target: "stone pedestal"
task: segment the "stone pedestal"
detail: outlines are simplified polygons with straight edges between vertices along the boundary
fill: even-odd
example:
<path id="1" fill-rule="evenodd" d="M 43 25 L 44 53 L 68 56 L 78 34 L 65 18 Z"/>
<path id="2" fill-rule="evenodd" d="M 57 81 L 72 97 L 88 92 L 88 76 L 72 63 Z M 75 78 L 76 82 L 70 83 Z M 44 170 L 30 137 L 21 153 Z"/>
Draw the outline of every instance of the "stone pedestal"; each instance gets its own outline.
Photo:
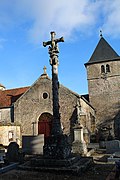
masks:
<path id="1" fill-rule="evenodd" d="M 67 135 L 66 135 L 60 134 L 62 135 L 52 136 L 48 137 L 48 138 L 45 145 L 44 144 L 43 150 L 43 154 L 45 158 L 58 159 L 64 159 L 70 157 L 71 153 L 71 147 L 68 141 L 68 139 Z"/>
<path id="2" fill-rule="evenodd" d="M 84 141 L 83 134 L 83 129 L 81 125 L 80 127 L 78 127 L 74 128 L 74 141 L 84 142 L 82 141 Z"/>
<path id="3" fill-rule="evenodd" d="M 74 129 L 74 140 L 72 148 L 73 153 L 78 153 L 82 155 L 86 155 L 87 153 L 87 146 L 85 140 L 84 142 L 83 133 L 83 127 L 82 126 L 78 126 L 78 127 Z"/>
<path id="4" fill-rule="evenodd" d="M 82 155 L 86 155 L 87 153 L 87 147 L 85 142 L 82 142 L 82 143 L 78 141 L 75 142 L 74 140 L 72 149 L 73 153 L 76 153 Z"/>

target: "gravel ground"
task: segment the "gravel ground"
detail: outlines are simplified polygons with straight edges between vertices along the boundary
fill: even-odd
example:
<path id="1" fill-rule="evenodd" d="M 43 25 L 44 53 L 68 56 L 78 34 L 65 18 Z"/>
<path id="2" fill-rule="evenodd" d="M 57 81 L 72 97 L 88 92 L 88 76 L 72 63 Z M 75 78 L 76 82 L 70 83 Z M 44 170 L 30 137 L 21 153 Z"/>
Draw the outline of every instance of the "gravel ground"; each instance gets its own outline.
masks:
<path id="1" fill-rule="evenodd" d="M 115 165 L 113 164 L 108 163 L 107 160 L 108 155 L 99 153 L 95 153 L 93 157 L 94 157 L 94 165 L 83 174 L 81 176 L 77 176 L 70 174 L 51 173 L 45 172 L 34 172 L 30 171 L 14 170 L 8 172 L 0 175 L 0 180 L 81 180 L 79 179 L 86 180 L 111 180 L 116 178 L 114 178 L 115 172 Z"/>

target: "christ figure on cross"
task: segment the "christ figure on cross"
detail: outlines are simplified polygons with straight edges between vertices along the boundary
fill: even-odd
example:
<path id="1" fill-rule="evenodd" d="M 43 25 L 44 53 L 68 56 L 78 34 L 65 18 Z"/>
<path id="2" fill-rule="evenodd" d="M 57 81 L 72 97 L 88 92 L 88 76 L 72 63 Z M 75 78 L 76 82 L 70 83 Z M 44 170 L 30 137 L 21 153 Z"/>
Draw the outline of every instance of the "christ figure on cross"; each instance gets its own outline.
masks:
<path id="1" fill-rule="evenodd" d="M 52 67 L 52 87 L 53 103 L 53 118 L 52 129 L 51 134 L 53 135 L 57 135 L 62 134 L 61 124 L 60 120 L 59 105 L 59 89 L 58 72 L 58 63 L 59 65 L 58 56 L 59 51 L 58 49 L 58 45 L 56 45 L 60 42 L 64 42 L 64 41 L 63 37 L 59 38 L 60 39 L 55 39 L 55 32 L 51 32 L 51 41 L 43 42 L 43 46 L 46 47 L 48 44 L 49 46 L 49 48 L 48 48 L 50 56 L 50 64 Z"/>

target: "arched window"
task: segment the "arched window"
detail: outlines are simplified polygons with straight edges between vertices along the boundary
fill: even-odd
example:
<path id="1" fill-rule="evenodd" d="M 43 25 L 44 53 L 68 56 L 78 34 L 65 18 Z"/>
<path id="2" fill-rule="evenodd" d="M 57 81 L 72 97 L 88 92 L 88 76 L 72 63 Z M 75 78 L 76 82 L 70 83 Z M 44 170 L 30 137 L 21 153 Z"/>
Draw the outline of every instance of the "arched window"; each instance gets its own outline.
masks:
<path id="1" fill-rule="evenodd" d="M 101 67 L 101 73 L 105 73 L 105 68 L 103 64 Z"/>
<path id="2" fill-rule="evenodd" d="M 110 72 L 110 67 L 108 63 L 106 66 L 106 73 L 109 72 Z"/>

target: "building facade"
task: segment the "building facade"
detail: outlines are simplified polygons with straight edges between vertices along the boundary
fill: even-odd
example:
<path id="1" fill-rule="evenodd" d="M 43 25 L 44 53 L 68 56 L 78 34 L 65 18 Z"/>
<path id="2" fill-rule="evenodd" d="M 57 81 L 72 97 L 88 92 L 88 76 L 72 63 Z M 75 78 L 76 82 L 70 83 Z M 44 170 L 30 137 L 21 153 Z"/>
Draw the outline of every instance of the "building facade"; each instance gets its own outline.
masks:
<path id="1" fill-rule="evenodd" d="M 6 117 L 4 117 L 5 124 L 2 122 L 4 118 L 1 118 L 1 126 L 9 125 L 13 129 L 5 133 L 9 134 L 12 130 L 13 138 L 14 142 L 16 137 L 17 142 L 19 138 L 19 144 L 21 145 L 23 135 L 24 136 L 36 136 L 42 134 L 44 134 L 45 139 L 50 135 L 52 126 L 53 107 L 52 104 L 52 80 L 48 77 L 47 73 L 44 72 L 33 85 L 29 87 L 21 88 L 10 90 L 1 90 L 1 94 L 5 94 L 7 98 L 5 107 L 1 106 L 1 114 L 5 116 L 4 110 L 6 109 Z M 83 124 L 85 134 L 87 131 L 87 137 L 86 141 L 90 142 L 90 135 L 95 133 L 95 113 L 94 109 L 86 99 L 78 94 L 73 92 L 67 88 L 60 84 L 59 87 L 59 100 L 61 120 L 61 125 L 63 132 L 69 136 L 70 142 L 74 141 L 74 132 L 73 134 L 75 123 L 79 123 Z M 16 131 L 14 130 L 13 126 L 21 129 L 19 135 L 16 135 Z M 79 103 L 79 115 L 77 110 Z M 10 102 L 7 104 L 8 100 Z M 2 97 L 1 102 L 2 104 Z"/>

